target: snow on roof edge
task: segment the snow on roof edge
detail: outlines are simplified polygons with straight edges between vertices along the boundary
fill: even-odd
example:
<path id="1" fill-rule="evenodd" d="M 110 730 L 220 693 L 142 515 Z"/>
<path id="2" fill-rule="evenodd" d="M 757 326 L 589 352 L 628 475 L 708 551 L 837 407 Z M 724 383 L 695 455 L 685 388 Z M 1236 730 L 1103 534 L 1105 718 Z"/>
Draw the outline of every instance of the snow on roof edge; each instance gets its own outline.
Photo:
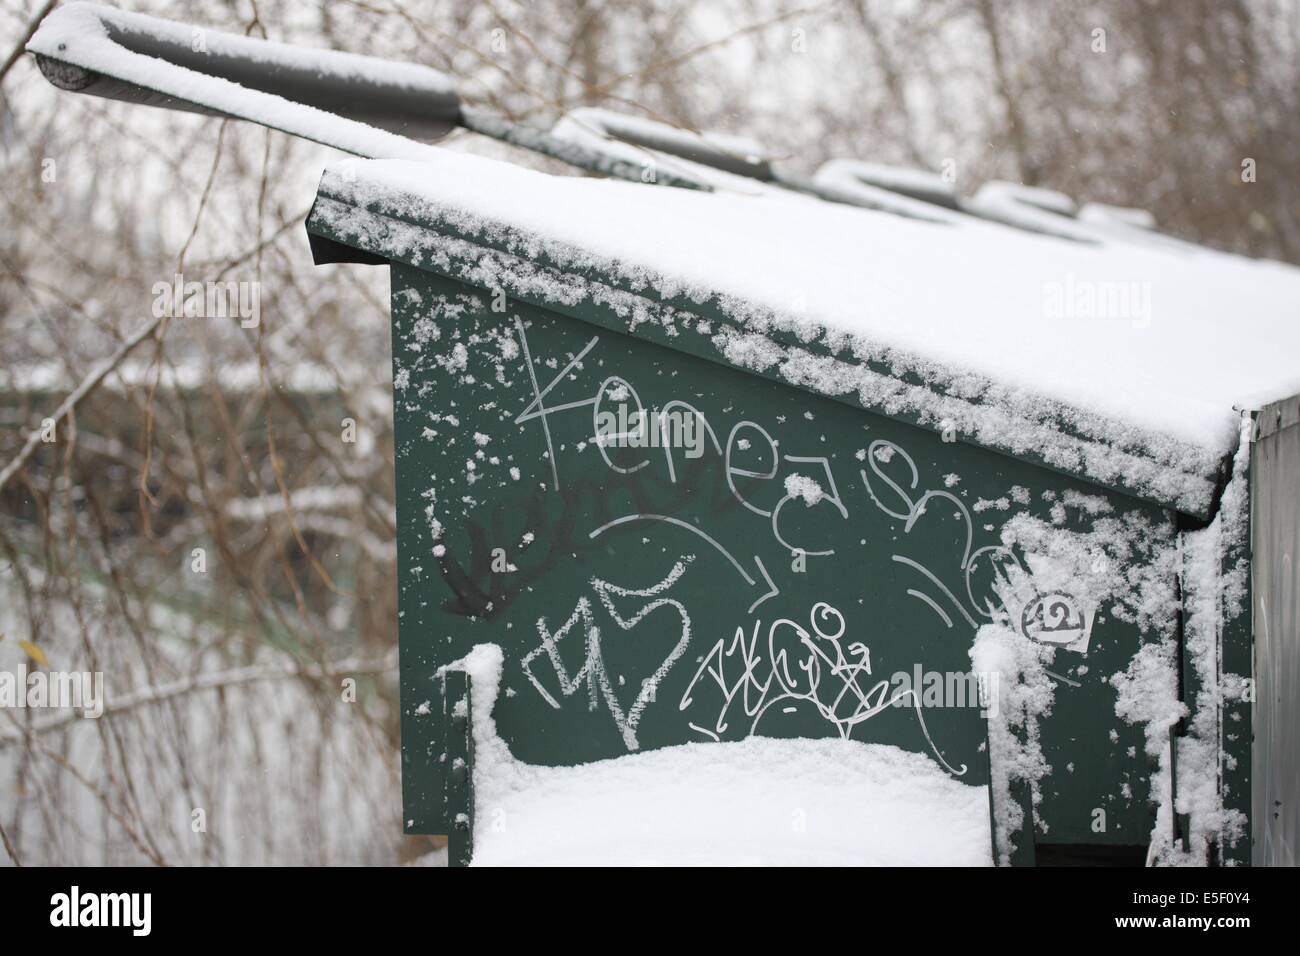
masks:
<path id="1" fill-rule="evenodd" d="M 805 323 L 774 314 L 759 318 L 742 302 L 718 296 L 713 304 L 736 328 L 717 330 L 702 300 L 691 311 L 655 298 L 654 276 L 623 270 L 628 287 L 598 284 L 578 273 L 620 274 L 619 264 L 573 248 L 566 268 L 558 269 L 544 262 L 557 251 L 553 243 L 542 249 L 535 236 L 515 233 L 507 223 L 477 220 L 456 207 L 427 204 L 412 194 L 398 197 L 349 170 L 345 176 L 326 169 L 307 226 L 309 232 L 489 288 L 501 288 L 521 299 L 563 311 L 586 299 L 620 317 L 631 335 L 644 323 L 677 322 L 709 339 L 710 356 L 733 367 L 774 377 L 802 389 L 849 402 L 889 417 L 936 428 L 952 427 L 974 444 L 1202 518 L 1211 512 L 1222 461 L 1214 451 L 1159 435 L 1039 396 L 1027 396 L 1023 388 L 998 385 L 972 372 L 955 370 L 945 382 L 917 384 L 906 380 L 931 364 L 891 348 L 819 326 L 814 333 Z M 1087 425 L 1089 434 L 1069 434 L 1059 422 L 1025 415 L 1024 409 L 1046 406 Z M 460 237 L 477 234 L 477 243 Z"/>
<path id="2" fill-rule="evenodd" d="M 1151 445 L 1157 460 L 1179 462 L 1200 458 L 1191 469 L 1206 474 L 1231 453 L 1237 399 L 1266 385 L 1271 396 L 1300 390 L 1294 355 L 1300 353 L 1300 327 L 1290 322 L 1288 302 L 1300 300 L 1300 269 L 1186 246 L 1066 243 L 975 219 L 956 227 L 936 226 L 777 190 L 753 195 L 646 190 L 641 185 L 549 176 L 505 163 L 436 150 L 432 163 L 365 163 L 358 186 L 390 207 L 416 210 L 407 218 L 429 226 L 441 219 L 485 232 L 496 230 L 629 280 L 699 301 L 726 297 L 747 317 L 766 310 L 765 325 L 783 324 L 810 340 L 832 329 L 890 347 L 893 358 L 953 381 L 974 376 L 1020 388 L 1021 398 L 1047 397 L 1065 414 L 1093 423 L 1092 437 Z M 1138 288 L 1148 297 L 1132 327 L 1070 312 L 1076 293 Z M 935 272 L 919 268 L 934 258 Z"/>

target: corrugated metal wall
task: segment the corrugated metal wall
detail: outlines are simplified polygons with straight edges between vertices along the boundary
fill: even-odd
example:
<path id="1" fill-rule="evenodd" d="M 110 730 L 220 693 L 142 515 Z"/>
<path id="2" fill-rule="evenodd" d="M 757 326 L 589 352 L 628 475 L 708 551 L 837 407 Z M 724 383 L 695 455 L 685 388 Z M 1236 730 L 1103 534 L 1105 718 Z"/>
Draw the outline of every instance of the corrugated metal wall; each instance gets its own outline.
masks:
<path id="1" fill-rule="evenodd" d="M 1253 864 L 1295 866 L 1300 858 L 1300 580 L 1300 397 L 1268 406 L 1258 414 L 1251 465 L 1252 589 L 1254 609 L 1256 699 L 1252 761 L 1254 777 L 1252 827 L 1254 835 Z"/>

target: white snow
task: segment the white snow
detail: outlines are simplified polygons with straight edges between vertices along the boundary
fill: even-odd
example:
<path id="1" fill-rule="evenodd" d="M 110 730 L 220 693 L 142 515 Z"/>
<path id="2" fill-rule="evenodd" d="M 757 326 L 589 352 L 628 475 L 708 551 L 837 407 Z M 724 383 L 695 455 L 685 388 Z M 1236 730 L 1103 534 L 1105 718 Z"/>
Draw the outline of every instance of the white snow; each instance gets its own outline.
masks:
<path id="1" fill-rule="evenodd" d="M 305 105 L 181 67 L 164 60 L 129 51 L 110 39 L 105 23 L 124 31 L 175 40 L 189 47 L 196 37 L 191 26 L 91 3 L 71 3 L 50 12 L 26 46 L 27 50 L 277 129 L 362 156 L 434 160 L 441 151 L 409 139 Z M 430 68 L 344 53 L 257 40 L 205 29 L 201 36 L 208 52 L 314 69 L 322 74 L 377 81 L 443 97 L 455 89 L 450 78 Z"/>
<path id="2" fill-rule="evenodd" d="M 891 190 L 899 189 L 946 195 L 953 198 L 956 194 L 955 186 L 941 176 L 928 170 L 888 165 L 853 159 L 831 159 L 817 169 L 814 179 L 819 182 L 842 184 L 856 183 L 873 185 Z"/>
<path id="3" fill-rule="evenodd" d="M 322 192 L 387 213 L 507 240 L 513 254 L 534 261 L 543 253 L 566 270 L 603 269 L 639 292 L 713 303 L 754 333 L 718 332 L 713 340 L 734 365 L 779 369 L 786 378 L 817 390 L 855 390 L 886 411 L 912 411 L 928 421 L 950 420 L 958 432 L 1015 453 L 1036 452 L 1052 463 L 1106 482 L 1122 476 L 1157 499 L 1204 510 L 1219 461 L 1235 449 L 1237 401 L 1300 393 L 1300 270 L 1179 245 L 1064 241 L 975 220 L 940 225 L 799 197 L 649 188 L 637 184 L 550 176 L 472 157 L 440 153 L 432 163 L 359 163 L 351 180 L 327 172 Z M 518 259 L 499 265 L 502 280 L 571 302 L 597 294 L 551 275 L 532 275 Z M 410 245 L 418 240 L 381 216 L 376 223 L 353 223 L 366 238 Z M 843 359 L 811 354 L 774 342 L 769 335 L 781 331 L 835 350 Z M 927 396 L 896 380 L 909 372 L 942 386 L 945 394 Z M 1146 302 L 1150 311 L 1126 312 L 1124 303 Z M 889 366 L 888 380 L 862 363 Z M 785 310 L 798 299 L 799 317 Z"/>
<path id="4" fill-rule="evenodd" d="M 829 195 L 841 194 L 846 200 L 874 208 L 931 222 L 959 222 L 962 216 L 952 210 L 892 190 L 896 188 L 922 190 L 931 194 L 953 196 L 953 187 L 936 174 L 922 170 L 888 166 L 852 159 L 833 159 L 822 165 L 813 176 L 813 182 Z"/>
<path id="5" fill-rule="evenodd" d="M 1221 764 L 1225 760 L 1222 722 L 1224 701 L 1239 693 L 1245 676 L 1225 673 L 1221 662 L 1224 624 L 1244 613 L 1247 600 L 1249 561 L 1243 552 L 1249 537 L 1247 470 L 1250 458 L 1250 422 L 1244 419 L 1232 477 L 1224 493 L 1221 509 L 1209 526 L 1183 535 L 1183 571 L 1186 656 L 1196 671 L 1199 687 L 1191 708 L 1177 700 L 1175 660 L 1166 660 L 1165 672 L 1142 670 L 1140 655 L 1126 673 L 1111 679 L 1119 694 L 1115 711 L 1121 717 L 1146 723 L 1147 750 L 1160 764 L 1155 793 L 1159 803 L 1148 859 L 1161 865 L 1208 866 L 1213 846 L 1234 846 L 1244 835 L 1247 821 L 1240 811 L 1225 806 Z M 1178 743 L 1176 800 L 1171 800 L 1170 778 L 1174 768 L 1170 764 L 1166 729 L 1174 720 L 1191 715 L 1188 728 Z M 1173 812 L 1188 816 L 1187 849 L 1171 840 Z"/>
<path id="6" fill-rule="evenodd" d="M 656 156 L 669 149 L 681 150 L 708 149 L 715 150 L 735 159 L 758 163 L 765 157 L 766 152 L 761 144 L 749 137 L 714 131 L 692 131 L 645 118 L 594 107 L 583 107 L 569 112 L 553 126 L 551 133 L 558 138 L 608 150 L 626 147 L 620 157 L 632 162 L 645 162 L 648 157 Z M 629 143 L 628 139 L 649 143 L 662 144 L 662 148 L 649 148 Z"/>
<path id="7" fill-rule="evenodd" d="M 1141 229 L 1154 230 L 1157 224 L 1154 215 L 1147 210 L 1115 206 L 1098 203 L 1087 203 L 1078 212 L 1079 221 L 1111 226 L 1118 224 Z"/>
<path id="8" fill-rule="evenodd" d="M 1021 783 L 1030 788 L 1032 805 L 1037 806 L 1041 795 L 1036 785 L 1052 771 L 1041 749 L 1039 729 L 1041 720 L 1050 714 L 1056 690 L 1045 668 L 1054 654 L 1053 649 L 1027 639 L 1003 624 L 982 625 L 969 651 L 974 672 L 984 676 L 989 695 L 996 698 L 996 705 L 988 709 L 989 752 L 996 834 L 996 845 L 1000 864 L 1008 865 L 1017 839 L 1023 839 L 1024 810 L 1011 792 L 1013 784 Z"/>
<path id="9" fill-rule="evenodd" d="M 815 479 L 795 473 L 785 477 L 784 485 L 787 495 L 796 498 L 801 498 L 808 507 L 814 506 L 825 497 L 825 491 Z"/>
<path id="10" fill-rule="evenodd" d="M 1143 644 L 1134 655 L 1125 671 L 1112 676 L 1110 682 L 1116 693 L 1115 714 L 1128 723 L 1143 725 L 1146 755 L 1159 766 L 1150 778 L 1152 798 L 1157 807 L 1149 854 L 1157 858 L 1171 849 L 1171 836 L 1174 831 L 1171 769 L 1169 758 L 1169 736 L 1172 727 L 1187 714 L 1187 707 L 1178 699 L 1177 650 L 1172 640 Z"/>
<path id="11" fill-rule="evenodd" d="M 928 757 L 891 747 L 839 740 L 751 738 L 733 743 L 695 743 L 570 767 L 543 767 L 517 762 L 497 734 L 492 715 L 504 659 L 497 645 L 480 645 L 452 668 L 466 669 L 472 676 L 475 814 L 474 865 L 991 865 L 988 790 L 955 781 Z"/>
<path id="12" fill-rule="evenodd" d="M 550 132 L 556 140 L 570 143 L 616 162 L 626 163 L 639 170 L 643 182 L 662 181 L 664 173 L 707 190 L 724 190 L 735 194 L 752 195 L 772 194 L 814 202 L 816 198 L 792 193 L 776 184 L 686 158 L 677 153 L 694 149 L 710 149 L 731 159 L 761 163 L 767 154 L 761 144 L 751 138 L 713 131 L 696 132 L 647 119 L 597 108 L 580 108 L 570 112 L 555 123 Z M 640 143 L 656 143 L 658 149 Z"/>

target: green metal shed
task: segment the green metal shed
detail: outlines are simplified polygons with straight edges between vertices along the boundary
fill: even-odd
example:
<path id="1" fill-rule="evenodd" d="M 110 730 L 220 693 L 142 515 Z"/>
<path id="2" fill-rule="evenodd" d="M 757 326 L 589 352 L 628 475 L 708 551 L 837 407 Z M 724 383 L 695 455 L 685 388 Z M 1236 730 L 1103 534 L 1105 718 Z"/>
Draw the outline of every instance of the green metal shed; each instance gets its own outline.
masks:
<path id="1" fill-rule="evenodd" d="M 446 727 L 436 697 L 437 671 L 485 640 L 501 644 L 506 660 L 495 725 L 521 761 L 567 765 L 694 739 L 839 735 L 925 753 L 963 781 L 992 784 L 999 855 L 1006 860 L 1250 859 L 1252 641 L 1246 578 L 1251 408 L 1182 416 L 1191 386 L 1157 408 L 1125 407 L 1206 372 L 1179 366 L 1197 353 L 1175 341 L 1212 332 L 1219 298 L 1268 314 L 1294 271 L 1197 250 L 1111 242 L 1103 251 L 982 223 L 932 224 L 797 198 L 699 193 L 560 179 L 457 155 L 442 168 L 367 162 L 325 177 L 308 225 L 321 259 L 349 259 L 349 249 L 391 262 L 407 816 L 413 833 L 453 829 L 445 794 Z M 847 677 L 860 658 L 818 658 L 813 639 L 793 644 L 823 679 L 801 684 L 772 621 L 828 625 L 869 647 L 872 675 L 989 672 L 1003 675 L 1002 706 L 990 723 L 991 777 L 982 710 L 949 706 L 880 708 Z M 600 414 L 625 406 L 654 416 L 685 411 L 702 429 L 698 451 L 600 444 Z M 1176 322 L 1170 365 L 1113 402 L 1090 402 L 1089 376 L 1120 382 L 1168 349 Z M 639 604 L 673 603 L 615 665 L 607 642 Z M 980 374 L 980 367 L 1049 362 L 1058 349 L 1074 357 L 1032 380 Z M 1083 291 L 1132 295 L 1130 313 L 1085 312 Z M 891 325 L 926 349 L 892 346 Z M 761 690 L 801 706 L 765 709 Z M 905 329 L 929 323 L 944 330 L 928 339 Z M 857 313 L 898 310 L 854 328 Z M 1032 311 L 999 316 L 989 302 Z M 1050 377 L 1073 366 L 1083 383 Z"/>
<path id="2" fill-rule="evenodd" d="M 1132 211 L 1075 209 L 1068 196 L 995 183 L 962 200 L 939 178 L 844 160 L 806 181 L 782 174 L 742 141 L 689 142 L 646 123 L 585 112 L 544 133 L 468 110 L 432 70 L 388 75 L 370 60 L 262 48 L 257 41 L 210 35 L 208 60 L 186 59 L 186 30 L 154 19 L 74 5 L 53 15 L 31 42 L 49 79 L 66 88 L 247 119 L 384 161 L 350 161 L 326 173 L 307 225 L 317 262 L 389 263 L 396 442 L 404 792 L 408 832 L 453 834 L 453 861 L 465 863 L 498 821 L 473 772 L 485 745 L 529 767 L 584 766 L 696 742 L 707 756 L 755 739 L 830 738 L 889 748 L 989 797 L 993 861 L 1004 862 L 1294 863 L 1297 849 L 1297 506 L 1300 272 L 1224 255 L 1162 237 Z M 357 121 L 402 133 L 459 125 L 630 183 L 552 176 L 416 143 Z M 361 76 L 380 110 L 333 81 Z M 241 70 L 245 59 L 282 64 L 275 76 Z M 499 649 L 488 670 L 468 668 L 489 643 Z M 571 813 L 574 834 L 591 823 Z"/>

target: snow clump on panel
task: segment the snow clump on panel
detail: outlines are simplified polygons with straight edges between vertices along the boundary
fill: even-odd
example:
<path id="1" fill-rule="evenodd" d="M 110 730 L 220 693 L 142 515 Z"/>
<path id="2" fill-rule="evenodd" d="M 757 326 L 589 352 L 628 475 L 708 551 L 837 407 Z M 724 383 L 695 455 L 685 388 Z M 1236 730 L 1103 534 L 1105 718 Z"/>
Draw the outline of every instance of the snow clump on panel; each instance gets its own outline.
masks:
<path id="1" fill-rule="evenodd" d="M 681 865 L 992 865 L 986 789 L 955 781 L 928 757 L 893 747 L 838 739 L 782 739 L 755 737 L 732 743 L 692 743 L 569 767 L 538 766 L 517 761 L 499 736 L 492 713 L 502 681 L 505 657 L 497 645 L 480 645 L 448 668 L 471 674 L 471 718 L 474 743 L 475 847 L 473 865 L 631 865 L 659 863 Z"/>

